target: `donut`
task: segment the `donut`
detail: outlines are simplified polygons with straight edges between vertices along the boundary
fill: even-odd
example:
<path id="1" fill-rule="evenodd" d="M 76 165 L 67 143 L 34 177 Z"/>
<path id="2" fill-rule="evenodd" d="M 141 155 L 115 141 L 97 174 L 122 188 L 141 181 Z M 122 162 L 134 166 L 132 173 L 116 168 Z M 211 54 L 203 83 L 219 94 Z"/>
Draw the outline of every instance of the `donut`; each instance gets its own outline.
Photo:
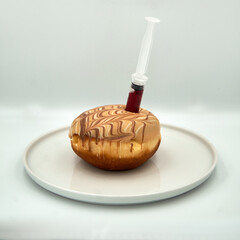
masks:
<path id="1" fill-rule="evenodd" d="M 141 165 L 154 155 L 153 154 L 157 151 L 161 141 L 160 126 L 159 120 L 151 112 L 141 107 L 138 113 L 133 113 L 125 110 L 126 105 L 119 104 L 117 105 L 109 105 L 97 107 L 84 112 L 81 114 L 73 121 L 69 130 L 69 136 L 73 150 L 79 157 L 95 167 L 112 171 L 133 169 Z"/>

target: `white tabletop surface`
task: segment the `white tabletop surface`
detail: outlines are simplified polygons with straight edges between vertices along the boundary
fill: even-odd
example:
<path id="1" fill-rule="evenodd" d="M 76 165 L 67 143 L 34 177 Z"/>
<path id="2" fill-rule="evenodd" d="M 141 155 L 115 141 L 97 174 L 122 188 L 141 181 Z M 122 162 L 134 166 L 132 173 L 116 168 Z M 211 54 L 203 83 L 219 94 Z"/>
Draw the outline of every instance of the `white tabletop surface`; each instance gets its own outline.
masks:
<path id="1" fill-rule="evenodd" d="M 0 160 L 1 164 L 0 171 L 0 239 L 240 239 L 240 194 L 239 190 L 240 176 L 240 152 L 239 148 L 240 118 L 240 112 L 208 112 L 199 110 L 193 111 L 171 112 L 157 110 L 152 110 L 162 123 L 174 124 L 194 131 L 206 137 L 215 146 L 218 156 L 218 163 L 215 171 L 207 181 L 197 188 L 180 196 L 166 200 L 147 204 L 123 206 L 108 206 L 89 204 L 68 199 L 54 194 L 42 188 L 32 181 L 25 171 L 23 165 L 23 153 L 25 148 L 32 140 L 48 131 L 70 124 L 74 117 L 84 109 L 74 110 L 50 110 L 34 107 L 20 109 L 0 108 L 0 126 L 1 131 L 0 140 Z"/>

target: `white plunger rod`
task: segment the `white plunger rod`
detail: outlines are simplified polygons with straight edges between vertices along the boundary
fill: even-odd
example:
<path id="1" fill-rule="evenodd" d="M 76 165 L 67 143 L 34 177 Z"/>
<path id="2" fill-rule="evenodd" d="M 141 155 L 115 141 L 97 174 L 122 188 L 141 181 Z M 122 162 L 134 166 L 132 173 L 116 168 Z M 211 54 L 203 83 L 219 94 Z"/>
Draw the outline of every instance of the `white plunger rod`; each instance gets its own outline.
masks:
<path id="1" fill-rule="evenodd" d="M 151 17 L 147 17 L 144 19 L 148 21 L 147 28 L 145 34 L 143 38 L 140 52 L 138 60 L 138 62 L 136 70 L 136 74 L 144 75 L 146 73 L 149 59 L 150 54 L 153 40 L 153 32 L 155 23 L 161 22 L 160 21 L 160 20 L 156 18 Z"/>

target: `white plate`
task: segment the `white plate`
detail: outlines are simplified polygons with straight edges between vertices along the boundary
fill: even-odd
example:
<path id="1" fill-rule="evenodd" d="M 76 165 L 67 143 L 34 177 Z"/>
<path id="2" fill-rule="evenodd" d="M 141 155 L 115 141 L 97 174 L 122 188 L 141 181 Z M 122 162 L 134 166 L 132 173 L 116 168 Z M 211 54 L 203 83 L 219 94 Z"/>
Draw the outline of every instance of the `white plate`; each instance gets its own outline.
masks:
<path id="1" fill-rule="evenodd" d="M 205 139 L 194 133 L 184 129 L 168 125 L 161 124 L 162 142 L 157 152 L 153 157 L 140 167 L 133 170 L 114 172 L 102 170 L 91 166 L 82 160 L 72 151 L 68 137 L 68 128 L 63 128 L 49 133 L 35 140 L 26 150 L 24 156 L 24 162 L 25 168 L 29 175 L 36 183 L 50 191 L 68 198 L 92 203 L 111 204 L 127 204 L 144 203 L 173 197 L 188 191 L 198 186 L 208 178 L 216 166 L 216 154 L 212 145 Z"/>

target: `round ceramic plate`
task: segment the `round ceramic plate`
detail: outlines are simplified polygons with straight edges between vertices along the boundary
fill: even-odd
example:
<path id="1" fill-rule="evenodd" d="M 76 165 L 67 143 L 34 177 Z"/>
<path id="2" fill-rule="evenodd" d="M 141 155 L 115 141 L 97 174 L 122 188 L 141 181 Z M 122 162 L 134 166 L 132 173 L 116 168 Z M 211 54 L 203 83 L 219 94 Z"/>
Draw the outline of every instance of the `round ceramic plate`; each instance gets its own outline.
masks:
<path id="1" fill-rule="evenodd" d="M 24 166 L 30 177 L 41 186 L 50 191 L 62 196 L 73 199 L 87 202 L 105 204 L 131 204 L 142 203 L 160 200 L 176 196 L 188 191 L 198 186 L 208 178 L 216 166 L 216 154 L 214 148 L 207 140 L 192 132 L 181 128 L 162 124 L 161 127 L 162 141 L 160 147 L 153 157 L 141 166 L 133 170 L 112 172 L 95 168 L 82 160 L 72 151 L 68 134 L 68 128 L 64 128 L 53 131 L 39 138 L 29 145 L 24 154 Z"/>

